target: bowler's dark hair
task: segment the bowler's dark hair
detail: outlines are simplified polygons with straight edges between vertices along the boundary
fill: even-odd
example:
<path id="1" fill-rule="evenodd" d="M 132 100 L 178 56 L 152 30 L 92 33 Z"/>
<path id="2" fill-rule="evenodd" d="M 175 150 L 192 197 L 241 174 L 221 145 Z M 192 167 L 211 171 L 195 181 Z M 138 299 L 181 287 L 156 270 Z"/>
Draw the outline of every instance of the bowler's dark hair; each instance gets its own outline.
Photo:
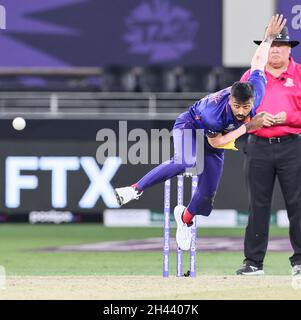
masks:
<path id="1" fill-rule="evenodd" d="M 231 96 L 237 100 L 239 102 L 245 102 L 254 97 L 254 88 L 252 84 L 248 82 L 242 82 L 238 81 L 234 83 L 231 88 Z"/>

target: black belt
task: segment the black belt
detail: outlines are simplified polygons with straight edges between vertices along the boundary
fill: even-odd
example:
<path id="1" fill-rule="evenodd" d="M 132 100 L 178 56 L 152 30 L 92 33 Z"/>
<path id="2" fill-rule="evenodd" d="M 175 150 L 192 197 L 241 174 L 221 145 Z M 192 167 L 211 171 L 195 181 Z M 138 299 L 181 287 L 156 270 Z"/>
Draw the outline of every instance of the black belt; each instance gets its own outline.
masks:
<path id="1" fill-rule="evenodd" d="M 249 136 L 249 141 L 258 142 L 262 142 L 268 144 L 274 144 L 281 143 L 287 141 L 296 139 L 296 138 L 300 136 L 297 134 L 292 134 L 288 135 L 279 137 L 274 137 L 268 138 L 252 135 Z"/>

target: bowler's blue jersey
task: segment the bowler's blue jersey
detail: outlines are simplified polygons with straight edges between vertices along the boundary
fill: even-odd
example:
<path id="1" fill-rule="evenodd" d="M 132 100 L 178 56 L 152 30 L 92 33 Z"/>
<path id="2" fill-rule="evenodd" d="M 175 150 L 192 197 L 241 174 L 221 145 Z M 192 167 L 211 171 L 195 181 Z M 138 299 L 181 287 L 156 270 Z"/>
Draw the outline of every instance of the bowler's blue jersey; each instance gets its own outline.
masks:
<path id="1" fill-rule="evenodd" d="M 218 133 L 226 133 L 234 130 L 241 126 L 244 122 L 236 120 L 232 112 L 229 102 L 231 87 L 229 87 L 218 92 L 208 95 L 190 107 L 189 112 L 198 128 L 204 129 L 206 135 L 214 135 Z M 250 113 L 251 118 L 255 116 L 258 107 L 264 95 L 266 83 L 266 77 L 264 72 L 259 70 L 254 70 L 247 80 L 253 85 L 255 98 L 253 106 Z"/>

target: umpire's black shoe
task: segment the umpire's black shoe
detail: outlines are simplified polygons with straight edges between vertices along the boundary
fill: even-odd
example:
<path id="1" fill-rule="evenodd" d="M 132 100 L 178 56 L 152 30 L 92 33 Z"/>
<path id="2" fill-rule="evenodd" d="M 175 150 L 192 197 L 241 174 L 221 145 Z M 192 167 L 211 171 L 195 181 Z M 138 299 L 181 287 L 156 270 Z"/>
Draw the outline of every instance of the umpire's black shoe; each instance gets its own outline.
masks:
<path id="1" fill-rule="evenodd" d="M 264 275 L 264 271 L 262 267 L 260 268 L 250 264 L 251 263 L 244 263 L 241 268 L 240 268 L 236 271 L 236 275 L 245 275 L 249 276 Z"/>

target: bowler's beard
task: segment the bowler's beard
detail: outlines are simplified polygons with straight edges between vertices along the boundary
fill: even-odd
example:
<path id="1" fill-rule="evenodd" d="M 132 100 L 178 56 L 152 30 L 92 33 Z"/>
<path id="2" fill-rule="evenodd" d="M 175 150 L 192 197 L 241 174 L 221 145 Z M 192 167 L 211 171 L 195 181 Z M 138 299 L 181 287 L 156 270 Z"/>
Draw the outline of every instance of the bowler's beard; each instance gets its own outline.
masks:
<path id="1" fill-rule="evenodd" d="M 250 113 L 247 113 L 249 114 L 245 116 L 241 116 L 241 117 L 237 115 L 235 115 L 235 117 L 236 121 L 241 122 L 243 122 L 249 117 Z"/>

